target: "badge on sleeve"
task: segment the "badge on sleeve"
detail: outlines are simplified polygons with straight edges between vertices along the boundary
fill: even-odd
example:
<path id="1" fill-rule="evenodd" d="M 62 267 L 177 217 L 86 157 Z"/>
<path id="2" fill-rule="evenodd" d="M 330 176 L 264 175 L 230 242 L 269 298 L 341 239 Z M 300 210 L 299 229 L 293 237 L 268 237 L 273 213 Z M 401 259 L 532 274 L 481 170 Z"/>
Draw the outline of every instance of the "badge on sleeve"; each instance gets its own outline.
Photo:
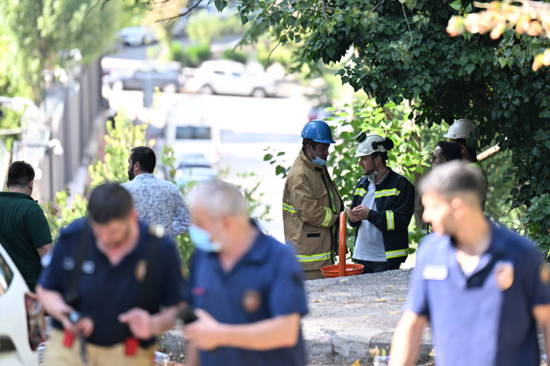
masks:
<path id="1" fill-rule="evenodd" d="M 143 282 L 144 279 L 147 272 L 147 261 L 145 260 L 141 260 L 137 262 L 135 269 L 135 276 L 138 282 Z"/>
<path id="2" fill-rule="evenodd" d="M 424 279 L 429 280 L 444 280 L 447 278 L 448 274 L 448 268 L 444 265 L 427 265 L 423 270 L 422 274 Z"/>
<path id="3" fill-rule="evenodd" d="M 245 310 L 248 314 L 253 314 L 260 308 L 261 302 L 261 296 L 259 292 L 254 290 L 246 290 L 244 293 L 242 300 L 242 305 Z"/>
<path id="4" fill-rule="evenodd" d="M 500 262 L 496 264 L 495 273 L 495 277 L 496 283 L 498 287 L 501 291 L 504 291 L 511 287 L 514 281 L 514 268 L 512 262 Z"/>
<path id="5" fill-rule="evenodd" d="M 540 277 L 541 281 L 544 285 L 548 285 L 550 282 L 550 271 L 548 267 L 547 263 L 542 263 L 539 270 Z"/>

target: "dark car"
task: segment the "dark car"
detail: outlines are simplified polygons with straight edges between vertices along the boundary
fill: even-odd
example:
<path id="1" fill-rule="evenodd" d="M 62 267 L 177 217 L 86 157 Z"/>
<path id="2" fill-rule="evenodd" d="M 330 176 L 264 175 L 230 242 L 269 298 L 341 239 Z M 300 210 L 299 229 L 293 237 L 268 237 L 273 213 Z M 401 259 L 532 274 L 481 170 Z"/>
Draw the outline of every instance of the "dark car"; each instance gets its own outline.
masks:
<path id="1" fill-rule="evenodd" d="M 166 93 L 172 93 L 179 92 L 183 86 L 185 81 L 185 76 L 175 69 L 152 67 L 145 67 L 136 70 L 120 71 L 115 72 L 109 75 L 105 76 L 105 82 L 108 83 L 112 90 L 143 90 L 146 86 L 150 82 L 153 88 L 157 87 L 162 91 Z"/>

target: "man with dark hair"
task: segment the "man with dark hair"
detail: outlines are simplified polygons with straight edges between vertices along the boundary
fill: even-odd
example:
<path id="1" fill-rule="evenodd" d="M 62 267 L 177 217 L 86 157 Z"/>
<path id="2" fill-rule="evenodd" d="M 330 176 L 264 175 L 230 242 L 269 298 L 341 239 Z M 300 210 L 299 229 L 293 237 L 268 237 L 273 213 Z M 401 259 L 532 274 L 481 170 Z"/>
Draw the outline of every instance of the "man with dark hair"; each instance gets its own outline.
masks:
<path id="1" fill-rule="evenodd" d="M 182 194 L 176 185 L 168 181 L 156 178 L 153 174 L 156 163 L 156 157 L 154 152 L 151 148 L 144 146 L 133 148 L 129 159 L 128 174 L 130 181 L 122 184 L 131 194 L 140 219 L 147 222 L 158 224 L 164 227 L 168 236 L 173 238 L 186 232 L 188 229 L 190 218 L 188 207 Z"/>
<path id="2" fill-rule="evenodd" d="M 436 364 L 452 366 L 484 366 L 488 365 L 509 366 L 540 366 L 539 342 L 537 335 L 537 323 L 541 324 L 545 337 L 546 350 L 550 352 L 550 274 L 547 263 L 532 243 L 507 229 L 493 224 L 484 216 L 479 199 L 479 191 L 485 183 L 476 170 L 459 161 L 454 161 L 434 168 L 423 180 L 420 186 L 424 208 L 424 221 L 432 223 L 434 233 L 427 236 L 419 247 L 416 265 L 413 271 L 405 310 L 395 332 L 391 348 L 390 366 L 415 365 L 423 329 L 429 320 L 432 330 L 436 352 Z"/>
<path id="3" fill-rule="evenodd" d="M 444 141 L 439 141 L 436 147 L 432 156 L 431 162 L 434 167 L 440 164 L 444 164 L 453 160 L 458 160 L 462 159 L 462 153 L 460 147 L 456 143 Z"/>
<path id="4" fill-rule="evenodd" d="M 333 142 L 331 129 L 325 121 L 315 120 L 307 123 L 302 130 L 303 146 L 298 156 L 289 171 L 285 184 L 283 195 L 283 218 L 285 239 L 293 243 L 298 254 L 298 259 L 304 269 L 306 280 L 320 279 L 324 278 L 320 268 L 334 263 L 335 252 L 338 247 L 338 232 L 339 214 L 345 208 L 336 186 L 330 177 L 325 165 L 329 154 L 329 147 Z"/>
<path id="5" fill-rule="evenodd" d="M 31 291 L 35 292 L 35 287 L 41 272 L 41 257 L 47 254 L 52 247 L 52 239 L 48 222 L 42 209 L 32 197 L 35 173 L 31 165 L 23 161 L 16 161 L 11 164 L 8 171 L 7 192 L 0 192 L 0 243 L 6 250 L 20 272 Z"/>
<path id="6" fill-rule="evenodd" d="M 488 186 L 488 180 L 487 175 L 482 165 L 477 159 L 477 144 L 478 138 L 475 133 L 476 127 L 474 123 L 467 119 L 459 119 L 450 126 L 448 132 L 443 136 L 450 139 L 449 141 L 458 145 L 461 151 L 463 161 L 469 162 L 470 167 L 474 168 L 479 173 L 481 178 L 486 182 L 480 192 L 480 200 L 483 210 L 485 206 Z"/>
<path id="7" fill-rule="evenodd" d="M 162 226 L 138 221 L 130 194 L 117 184 L 109 183 L 96 187 L 90 197 L 88 205 L 88 217 L 77 220 L 62 230 L 49 264 L 41 276 L 37 291 L 40 300 L 53 319 L 53 326 L 45 355 L 44 364 L 55 366 L 82 366 L 88 360 L 90 365 L 150 366 L 155 349 L 155 337 L 173 326 L 176 313 L 185 296 L 185 283 L 181 273 L 180 257 L 174 242 L 164 235 Z M 73 337 L 79 338 L 77 345 L 72 341 Z"/>
<path id="8" fill-rule="evenodd" d="M 351 208 L 348 212 L 350 226 L 356 228 L 354 259 L 357 263 L 364 265 L 363 273 L 372 273 L 395 269 L 399 269 L 401 263 L 405 261 L 408 255 L 408 227 L 414 211 L 415 190 L 413 185 L 403 176 L 395 172 L 387 166 L 388 152 L 394 145 L 392 140 L 378 135 L 361 133 L 357 138 L 358 145 L 356 157 L 360 158 L 359 163 L 363 170 L 364 175 L 357 184 L 354 194 Z"/>

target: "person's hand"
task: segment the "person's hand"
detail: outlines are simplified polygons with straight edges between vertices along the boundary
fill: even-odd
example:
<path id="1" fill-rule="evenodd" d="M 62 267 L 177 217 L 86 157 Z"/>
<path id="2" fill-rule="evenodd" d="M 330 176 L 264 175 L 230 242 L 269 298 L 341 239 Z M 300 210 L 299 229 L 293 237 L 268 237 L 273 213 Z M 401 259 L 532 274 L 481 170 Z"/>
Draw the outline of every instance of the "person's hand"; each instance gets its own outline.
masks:
<path id="1" fill-rule="evenodd" d="M 120 314 L 118 318 L 119 322 L 128 324 L 131 331 L 134 336 L 139 339 L 145 340 L 149 339 L 154 336 L 152 329 L 151 315 L 147 311 L 140 308 L 133 308 L 122 314 Z"/>
<path id="2" fill-rule="evenodd" d="M 368 217 L 370 210 L 370 209 L 365 206 L 361 205 L 360 205 L 356 207 L 350 212 L 353 216 L 353 221 L 357 221 L 366 220 Z"/>
<path id="3" fill-rule="evenodd" d="M 90 336 L 94 329 L 94 324 L 92 320 L 88 317 L 84 317 L 80 319 L 74 324 L 69 320 L 69 315 L 73 310 L 69 307 L 71 311 L 64 312 L 61 321 L 64 329 L 72 333 L 73 335 L 78 336 L 82 333 L 86 338 Z"/>
<path id="4" fill-rule="evenodd" d="M 193 345 L 199 348 L 199 349 L 208 351 L 215 349 L 220 346 L 218 338 L 220 333 L 219 331 L 222 325 L 217 321 L 207 312 L 201 309 L 196 309 L 195 313 L 199 319 L 184 327 L 183 330 L 187 340 Z"/>

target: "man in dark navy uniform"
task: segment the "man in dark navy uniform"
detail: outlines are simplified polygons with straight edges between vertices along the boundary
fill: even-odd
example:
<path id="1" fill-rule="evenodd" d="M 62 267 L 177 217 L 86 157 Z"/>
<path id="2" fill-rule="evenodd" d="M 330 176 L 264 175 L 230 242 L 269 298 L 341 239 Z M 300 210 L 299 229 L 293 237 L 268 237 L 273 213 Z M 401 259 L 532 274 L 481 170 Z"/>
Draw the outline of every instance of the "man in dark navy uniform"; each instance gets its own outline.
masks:
<path id="1" fill-rule="evenodd" d="M 428 236 L 419 248 L 416 266 L 413 270 L 408 298 L 403 316 L 395 332 L 391 349 L 390 366 L 415 365 L 423 328 L 429 320 L 433 330 L 436 364 L 442 366 L 540 366 L 537 322 L 545 333 L 546 350 L 550 350 L 550 275 L 547 264 L 533 244 L 507 229 L 497 226 L 484 217 L 478 194 L 485 184 L 478 172 L 458 160 L 434 168 L 426 177 L 420 186 L 424 208 L 423 221 L 431 222 L 434 233 Z"/>
<path id="2" fill-rule="evenodd" d="M 179 255 L 173 241 L 163 235 L 162 227 L 148 225 L 138 221 L 130 194 L 118 184 L 105 184 L 96 188 L 91 194 L 88 205 L 88 218 L 77 220 L 63 230 L 55 247 L 51 261 L 40 277 L 38 289 L 38 295 L 46 310 L 53 317 L 53 328 L 44 359 L 45 366 L 113 365 L 120 366 L 150 366 L 155 349 L 155 336 L 172 327 L 179 305 L 183 302 L 186 290 L 181 271 Z"/>
<path id="3" fill-rule="evenodd" d="M 304 343 L 300 328 L 301 317 L 307 313 L 307 304 L 303 284 L 303 273 L 291 245 L 285 245 L 266 235 L 249 219 L 247 206 L 243 196 L 235 186 L 219 180 L 212 180 L 194 190 L 189 200 L 194 224 L 190 226 L 189 233 L 197 248 L 190 265 L 190 276 L 191 302 L 199 319 L 183 328 L 189 342 L 186 366 L 210 366 L 215 365 L 232 366 L 257 365 L 306 366 Z"/>

